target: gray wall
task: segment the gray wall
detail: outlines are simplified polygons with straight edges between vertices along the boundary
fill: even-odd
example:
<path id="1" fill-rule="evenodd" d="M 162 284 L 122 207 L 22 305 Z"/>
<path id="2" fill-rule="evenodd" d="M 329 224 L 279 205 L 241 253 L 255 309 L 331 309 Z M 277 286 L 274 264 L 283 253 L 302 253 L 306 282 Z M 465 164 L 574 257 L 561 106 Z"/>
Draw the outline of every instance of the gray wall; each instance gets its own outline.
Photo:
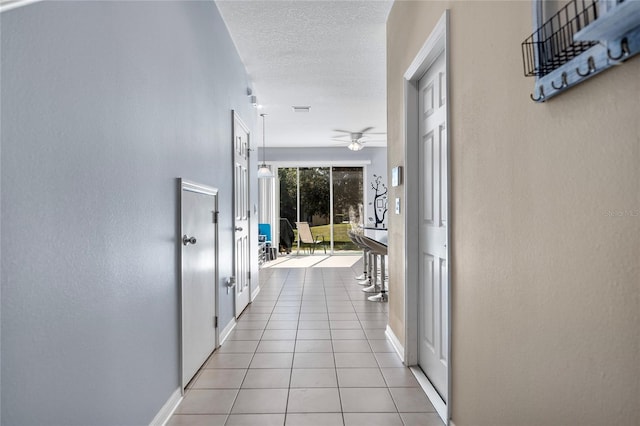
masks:
<path id="1" fill-rule="evenodd" d="M 1 128 L 1 273 L 2 425 L 147 425 L 179 384 L 179 275 L 177 233 L 178 213 L 177 176 L 220 188 L 220 283 L 232 273 L 231 188 L 231 110 L 235 108 L 250 127 L 255 127 L 256 115 L 246 96 L 248 78 L 214 2 L 161 2 L 42 2 L 1 14 Z M 233 298 L 220 290 L 220 319 L 223 326 L 233 317 Z"/>
<path id="2" fill-rule="evenodd" d="M 368 217 L 374 217 L 373 207 L 368 205 L 372 201 L 375 194 L 371 187 L 371 183 L 373 180 L 373 174 L 383 176 L 383 182 L 386 186 L 390 181 L 387 170 L 387 153 L 386 148 L 376 147 L 366 147 L 359 151 L 351 151 L 344 147 L 320 148 L 316 147 L 314 148 L 266 148 L 266 157 L 269 163 L 277 165 L 282 162 L 301 164 L 302 166 L 306 162 L 319 162 L 329 164 L 333 164 L 333 162 L 345 162 L 352 161 L 357 162 L 370 161 L 370 164 L 366 166 L 365 187 L 366 214 L 365 223 Z M 258 158 L 263 158 L 261 148 L 258 148 Z M 385 217 L 384 224 L 388 223 L 389 211 Z M 390 200 L 388 205 L 392 206 Z"/>

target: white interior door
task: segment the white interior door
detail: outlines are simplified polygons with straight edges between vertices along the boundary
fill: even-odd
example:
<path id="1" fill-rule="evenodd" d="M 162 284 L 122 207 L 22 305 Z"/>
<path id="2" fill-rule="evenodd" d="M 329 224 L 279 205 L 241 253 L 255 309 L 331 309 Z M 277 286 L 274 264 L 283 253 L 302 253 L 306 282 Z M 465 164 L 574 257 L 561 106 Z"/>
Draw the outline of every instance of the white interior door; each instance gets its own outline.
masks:
<path id="1" fill-rule="evenodd" d="M 420 169 L 420 200 L 419 289 L 419 331 L 418 360 L 419 364 L 445 403 L 447 402 L 448 324 L 447 227 L 447 196 L 448 192 L 447 169 L 447 150 L 446 129 L 447 123 L 445 62 L 444 55 L 440 55 L 419 82 L 419 147 Z"/>
<path id="2" fill-rule="evenodd" d="M 250 244 L 249 237 L 250 233 L 249 202 L 249 178 L 248 174 L 249 154 L 249 130 L 234 112 L 233 117 L 234 170 L 234 258 L 236 285 L 235 289 L 236 307 L 236 319 L 247 306 L 250 300 Z"/>
<path id="3" fill-rule="evenodd" d="M 182 304 L 181 312 L 182 318 L 182 387 L 186 386 L 216 347 L 216 320 L 217 254 L 217 189 L 181 181 L 181 233 L 180 238 L 182 278 L 181 282 Z"/>

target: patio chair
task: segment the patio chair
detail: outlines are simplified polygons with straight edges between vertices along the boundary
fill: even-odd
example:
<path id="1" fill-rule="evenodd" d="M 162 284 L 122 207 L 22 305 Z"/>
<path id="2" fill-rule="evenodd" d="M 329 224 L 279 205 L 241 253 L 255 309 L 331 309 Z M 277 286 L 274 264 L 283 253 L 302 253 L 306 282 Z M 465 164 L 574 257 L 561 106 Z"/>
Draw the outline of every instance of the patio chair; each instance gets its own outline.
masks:
<path id="1" fill-rule="evenodd" d="M 310 254 L 314 254 L 315 248 L 318 244 L 321 244 L 324 250 L 325 255 L 326 253 L 326 249 L 324 237 L 322 235 L 314 237 L 309 226 L 308 222 L 296 222 L 298 233 L 298 242 L 299 240 L 298 255 L 300 247 L 307 248 L 310 250 Z"/>

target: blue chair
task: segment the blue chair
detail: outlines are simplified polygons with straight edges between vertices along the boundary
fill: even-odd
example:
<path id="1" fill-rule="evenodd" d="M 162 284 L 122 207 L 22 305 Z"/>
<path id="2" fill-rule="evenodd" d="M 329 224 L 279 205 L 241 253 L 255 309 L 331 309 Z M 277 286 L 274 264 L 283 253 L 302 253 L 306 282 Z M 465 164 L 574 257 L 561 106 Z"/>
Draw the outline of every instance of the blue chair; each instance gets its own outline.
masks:
<path id="1" fill-rule="evenodd" d="M 259 242 L 265 242 L 266 251 L 266 260 L 274 260 L 277 254 L 277 250 L 273 250 L 272 244 L 271 225 L 266 223 L 259 223 L 258 226 Z"/>

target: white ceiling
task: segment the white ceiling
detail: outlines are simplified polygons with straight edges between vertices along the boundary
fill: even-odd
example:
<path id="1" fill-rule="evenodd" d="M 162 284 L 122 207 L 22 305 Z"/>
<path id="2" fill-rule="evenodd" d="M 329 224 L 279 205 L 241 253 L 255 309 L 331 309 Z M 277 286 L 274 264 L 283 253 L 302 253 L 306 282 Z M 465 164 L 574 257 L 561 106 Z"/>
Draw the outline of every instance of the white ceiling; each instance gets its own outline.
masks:
<path id="1" fill-rule="evenodd" d="M 266 113 L 266 147 L 298 147 L 339 146 L 340 142 L 330 140 L 337 134 L 332 129 L 356 131 L 372 126 L 374 132 L 386 132 L 386 19 L 393 0 L 328 1 L 218 0 L 217 4 L 253 83 L 253 92 L 262 108 L 259 112 Z M 370 136 L 366 146 L 386 146 L 386 135 Z M 310 113 L 295 113 L 291 106 L 311 106 Z M 262 144 L 262 132 L 259 128 L 258 142 Z"/>

